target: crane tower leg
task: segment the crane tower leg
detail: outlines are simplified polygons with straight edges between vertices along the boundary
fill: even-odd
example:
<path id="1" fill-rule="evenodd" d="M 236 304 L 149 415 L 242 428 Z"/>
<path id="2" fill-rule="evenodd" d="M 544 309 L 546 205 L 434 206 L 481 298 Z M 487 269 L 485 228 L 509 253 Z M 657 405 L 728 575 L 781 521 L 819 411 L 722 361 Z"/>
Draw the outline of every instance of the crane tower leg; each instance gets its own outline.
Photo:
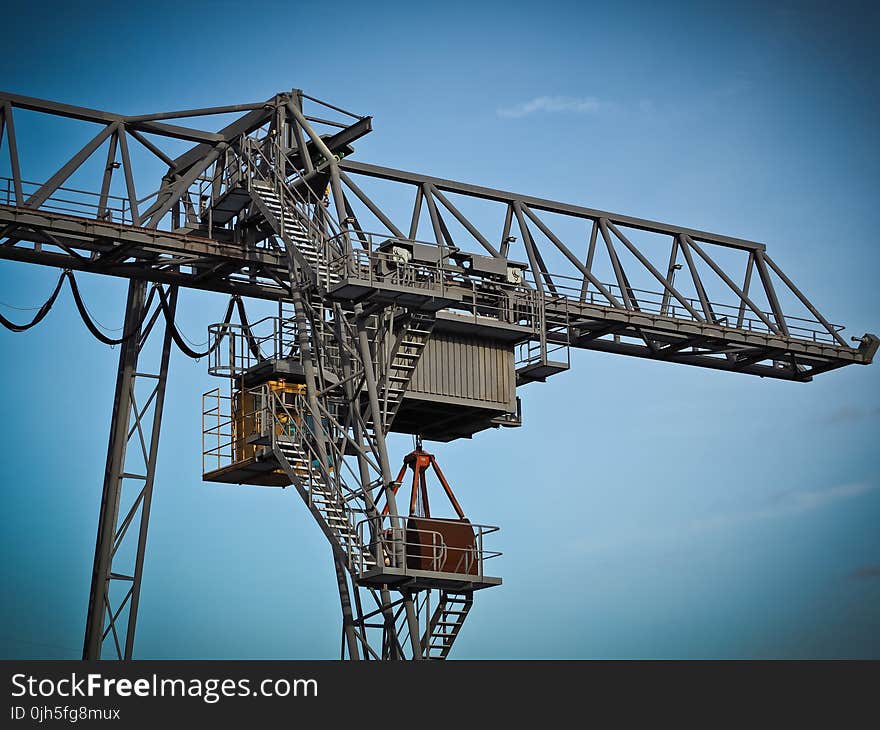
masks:
<path id="1" fill-rule="evenodd" d="M 121 345 L 98 527 L 82 659 L 97 660 L 102 658 L 105 641 L 112 642 L 115 658 L 128 660 L 132 657 L 152 495 L 171 345 L 171 324 L 166 320 L 157 372 L 142 372 L 139 367 L 141 355 L 154 322 L 145 323 L 146 285 L 143 281 L 130 280 L 123 333 L 126 338 Z M 168 313 L 173 316 L 177 300 L 177 290 L 174 286 L 170 292 Z"/>

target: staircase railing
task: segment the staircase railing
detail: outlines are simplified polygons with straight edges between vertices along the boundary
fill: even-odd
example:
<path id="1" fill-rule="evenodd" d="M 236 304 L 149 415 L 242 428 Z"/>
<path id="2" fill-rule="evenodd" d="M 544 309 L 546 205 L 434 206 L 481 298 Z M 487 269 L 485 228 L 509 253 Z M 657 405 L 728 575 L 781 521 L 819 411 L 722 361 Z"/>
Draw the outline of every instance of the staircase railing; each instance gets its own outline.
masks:
<path id="1" fill-rule="evenodd" d="M 270 447 L 275 450 L 283 443 L 294 443 L 305 456 L 310 506 L 312 502 L 314 485 L 319 477 L 331 493 L 336 491 L 336 479 L 333 475 L 335 456 L 331 447 L 328 454 L 321 454 L 317 447 L 317 438 L 313 430 L 308 424 L 308 418 L 312 417 L 305 396 L 272 390 L 267 384 L 251 391 L 258 394 L 262 401 L 261 435 L 269 439 Z M 340 502 L 344 503 L 344 497 L 340 494 L 336 494 Z"/>
<path id="2" fill-rule="evenodd" d="M 295 394 L 289 403 L 284 401 L 292 394 L 282 394 L 263 385 L 264 409 L 265 417 L 262 423 L 263 433 L 268 438 L 275 453 L 286 459 L 279 446 L 285 443 L 294 443 L 305 456 L 304 473 L 301 480 L 306 483 L 309 508 L 315 508 L 315 484 L 324 484 L 320 496 L 332 498 L 334 506 L 340 509 L 348 525 L 348 532 L 356 542 L 349 541 L 341 546 L 347 554 L 349 568 L 358 574 L 369 568 L 367 557 L 371 547 L 357 530 L 353 518 L 367 515 L 367 505 L 362 491 L 349 488 L 343 477 L 343 469 L 351 469 L 345 460 L 343 451 L 334 439 L 327 438 L 327 455 L 322 456 L 317 446 L 317 438 L 314 431 L 308 424 L 310 413 L 305 395 Z M 319 415 L 328 427 L 333 417 L 324 411 Z M 290 470 L 297 473 L 289 463 Z"/>
<path id="3" fill-rule="evenodd" d="M 242 141 L 242 153 L 247 165 L 246 174 L 247 188 L 254 191 L 253 181 L 257 180 L 271 186 L 281 205 L 282 215 L 289 214 L 293 215 L 293 222 L 300 227 L 311 242 L 318 255 L 318 264 L 325 263 L 328 267 L 325 285 L 329 284 L 329 267 L 332 242 L 337 240 L 339 229 L 331 215 L 326 213 L 322 216 L 331 229 L 329 233 L 317 225 L 311 216 L 306 213 L 310 207 L 314 210 L 323 204 L 319 200 L 309 200 L 289 185 L 286 180 L 278 171 L 275 161 L 266 152 L 263 145 Z M 275 159 L 283 153 L 277 142 L 272 144 Z M 282 219 L 279 223 L 283 229 L 288 220 Z M 285 245 L 296 245 L 291 240 L 285 240 Z M 315 275 L 320 281 L 320 272 L 315 270 Z"/>
<path id="4" fill-rule="evenodd" d="M 443 591 L 434 612 L 430 617 L 425 631 L 421 638 L 423 658 L 446 659 L 456 639 L 473 604 L 472 595 L 463 596 L 459 594 L 453 594 Z M 444 622 L 451 614 L 456 614 L 453 622 Z"/>

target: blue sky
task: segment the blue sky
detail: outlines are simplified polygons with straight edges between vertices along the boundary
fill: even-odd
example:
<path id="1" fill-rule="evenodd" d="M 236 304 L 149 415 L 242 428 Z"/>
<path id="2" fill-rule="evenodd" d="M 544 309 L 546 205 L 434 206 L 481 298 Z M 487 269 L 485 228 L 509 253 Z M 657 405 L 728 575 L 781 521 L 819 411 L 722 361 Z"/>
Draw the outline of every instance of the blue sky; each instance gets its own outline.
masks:
<path id="1" fill-rule="evenodd" d="M 124 9 L 117 3 L 9 3 L 0 85 L 13 92 L 130 114 L 258 100 L 294 87 L 374 118 L 374 132 L 356 145 L 359 159 L 767 242 L 768 250 L 831 321 L 846 323 L 848 336 L 880 329 L 879 254 L 874 241 L 878 162 L 877 9 L 868 5 L 791 3 L 584 4 L 549 1 L 541 4 L 485 3 L 414 4 L 162 3 Z M 454 650 L 457 657 L 880 657 L 880 479 L 876 459 L 880 410 L 880 368 L 847 367 L 804 386 L 581 351 L 569 372 L 522 389 L 525 426 L 434 448 L 464 507 L 476 521 L 498 524 L 502 587 L 481 593 Z M 327 545 L 293 492 L 201 483 L 200 395 L 217 384 L 199 364 L 176 354 L 172 361 L 136 651 L 139 657 L 328 658 L 339 652 L 338 605 Z M 87 334 L 66 292 L 46 321 L 25 335 L 0 331 L 0 402 L 4 403 L 0 468 L 0 656 L 77 658 L 80 651 L 117 355 Z M 48 295 L 57 273 L 4 261 L 0 267 L 0 308 L 18 322 Z M 99 321 L 119 328 L 126 284 L 80 276 L 84 296 Z M 181 328 L 198 343 L 225 307 L 215 295 L 183 292 Z M 61 161 L 21 117 L 24 176 L 40 181 Z M 407 438 L 392 442 L 395 461 L 409 449 Z"/>

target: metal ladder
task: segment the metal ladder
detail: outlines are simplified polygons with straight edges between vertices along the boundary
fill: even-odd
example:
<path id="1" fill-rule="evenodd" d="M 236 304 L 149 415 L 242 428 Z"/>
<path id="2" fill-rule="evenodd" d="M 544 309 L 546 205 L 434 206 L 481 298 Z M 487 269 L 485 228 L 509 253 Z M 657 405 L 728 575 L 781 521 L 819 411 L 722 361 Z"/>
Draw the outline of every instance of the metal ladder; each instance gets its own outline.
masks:
<path id="1" fill-rule="evenodd" d="M 389 367 L 380 380 L 378 390 L 379 402 L 384 414 L 385 431 L 389 429 L 402 403 L 403 398 L 431 335 L 436 320 L 432 313 L 413 311 L 394 344 Z M 372 414 L 366 419 L 369 426 L 374 426 Z"/>
<path id="2" fill-rule="evenodd" d="M 336 283 L 340 281 L 339 275 L 331 271 L 323 256 L 311 238 L 305 225 L 300 221 L 298 212 L 283 204 L 274 186 L 270 183 L 254 179 L 251 185 L 275 221 L 266 219 L 278 233 L 295 245 L 302 256 L 317 276 L 319 283 L 327 285 Z"/>
<path id="3" fill-rule="evenodd" d="M 346 563 L 353 572 L 357 572 L 374 567 L 376 563 L 375 557 L 361 541 L 355 528 L 349 518 L 349 510 L 345 502 L 326 481 L 321 471 L 313 466 L 308 452 L 294 436 L 291 440 L 276 439 L 276 460 L 297 488 L 322 530 L 344 554 Z"/>
<path id="4" fill-rule="evenodd" d="M 473 603 L 472 593 L 458 594 L 442 591 L 438 604 L 432 615 L 429 625 L 422 638 L 422 650 L 424 658 L 442 660 L 447 658 Z"/>

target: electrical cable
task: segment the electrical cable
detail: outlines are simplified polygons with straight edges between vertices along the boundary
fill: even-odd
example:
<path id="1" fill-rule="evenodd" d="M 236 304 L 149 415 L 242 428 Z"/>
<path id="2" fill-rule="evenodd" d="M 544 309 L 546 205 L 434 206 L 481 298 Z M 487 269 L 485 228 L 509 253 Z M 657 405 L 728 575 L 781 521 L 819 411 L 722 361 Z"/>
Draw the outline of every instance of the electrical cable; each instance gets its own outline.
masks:
<path id="1" fill-rule="evenodd" d="M 20 333 L 28 330 L 40 323 L 52 309 L 61 291 L 64 281 L 68 279 L 75 305 L 82 321 L 91 334 L 102 343 L 109 345 L 119 345 L 139 334 L 141 344 L 145 341 L 157 321 L 159 314 L 163 314 L 172 339 L 181 352 L 194 359 L 200 359 L 209 355 L 217 349 L 228 334 L 233 312 L 237 311 L 249 348 L 254 356 L 260 361 L 264 359 L 251 330 L 244 304 L 239 295 L 234 295 L 230 300 L 222 322 L 220 334 L 209 348 L 201 353 L 188 345 L 189 341 L 177 327 L 163 287 L 155 283 L 151 288 L 143 308 L 143 314 L 135 325 L 129 332 L 125 332 L 118 338 L 109 337 L 102 332 L 96 320 L 91 314 L 83 299 L 74 275 L 70 270 L 65 270 L 61 274 L 50 296 L 39 308 L 33 319 L 25 324 L 15 324 L 0 314 L 0 325 L 14 332 Z M 153 312 L 148 314 L 158 290 L 160 300 Z"/>
<path id="2" fill-rule="evenodd" d="M 22 325 L 15 324 L 0 314 L 0 324 L 7 329 L 18 333 L 26 331 L 38 324 L 49 313 L 57 298 L 67 274 L 66 270 L 60 275 L 54 290 L 48 299 L 39 308 L 38 312 L 29 323 Z"/>
<path id="3" fill-rule="evenodd" d="M 124 343 L 139 333 L 144 322 L 158 287 L 154 285 L 151 289 L 143 310 L 143 314 L 139 320 L 129 332 L 124 332 L 120 338 L 112 338 L 107 336 L 100 331 L 90 316 L 81 296 L 77 283 L 72 273 L 68 271 L 66 274 L 69 279 L 72 294 L 78 311 L 83 322 L 95 338 L 107 345 L 116 345 Z"/>
<path id="4" fill-rule="evenodd" d="M 13 305 L 3 301 L 0 301 L 0 307 L 4 307 L 10 309 L 18 311 L 36 311 L 40 309 L 40 306 L 32 307 L 25 307 Z"/>
<path id="5" fill-rule="evenodd" d="M 200 359 L 207 356 L 217 349 L 227 334 L 228 326 L 231 322 L 234 305 L 240 301 L 237 295 L 233 296 L 228 305 L 223 322 L 223 332 L 207 350 L 199 352 L 188 346 L 177 327 L 163 288 L 159 286 L 160 305 L 164 314 L 167 327 L 175 344 L 181 352 L 194 359 Z M 241 312 L 243 307 L 239 304 Z"/>
<path id="6" fill-rule="evenodd" d="M 246 338 L 249 349 L 258 362 L 265 360 L 261 352 L 259 345 L 254 338 L 246 313 L 243 302 L 239 298 L 237 301 L 237 308 L 241 325 Z"/>

